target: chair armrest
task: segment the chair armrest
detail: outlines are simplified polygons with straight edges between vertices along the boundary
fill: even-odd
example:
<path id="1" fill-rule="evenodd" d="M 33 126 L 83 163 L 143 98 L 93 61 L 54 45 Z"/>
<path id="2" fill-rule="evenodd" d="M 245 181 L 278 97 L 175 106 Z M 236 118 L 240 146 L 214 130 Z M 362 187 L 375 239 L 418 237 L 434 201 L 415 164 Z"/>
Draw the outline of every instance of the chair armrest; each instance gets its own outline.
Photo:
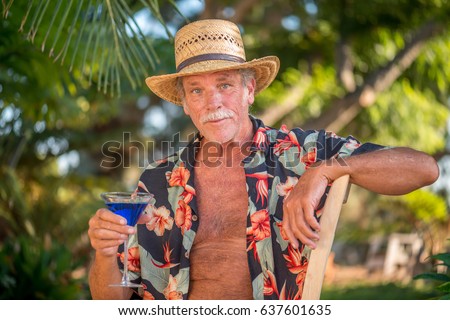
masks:
<path id="1" fill-rule="evenodd" d="M 311 251 L 308 263 L 307 271 L 303 289 L 302 298 L 304 300 L 319 300 L 324 277 L 327 261 L 334 239 L 337 224 L 343 203 L 347 200 L 348 193 L 350 185 L 349 182 L 349 176 L 345 175 L 335 180 L 330 189 L 324 206 L 320 220 L 321 231 L 319 233 L 320 240 L 318 241 L 316 249 Z"/>

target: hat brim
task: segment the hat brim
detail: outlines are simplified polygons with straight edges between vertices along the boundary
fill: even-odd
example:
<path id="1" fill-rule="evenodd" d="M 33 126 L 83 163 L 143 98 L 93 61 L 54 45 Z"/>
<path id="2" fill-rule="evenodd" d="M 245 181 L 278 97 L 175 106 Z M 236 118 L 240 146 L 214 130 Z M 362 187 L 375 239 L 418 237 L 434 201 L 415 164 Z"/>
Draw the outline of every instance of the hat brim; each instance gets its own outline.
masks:
<path id="1" fill-rule="evenodd" d="M 202 61 L 191 65 L 183 69 L 177 73 L 155 76 L 149 77 L 145 79 L 147 85 L 157 96 L 174 104 L 181 106 L 182 102 L 177 89 L 177 78 L 181 77 L 228 70 L 249 69 L 253 69 L 255 72 L 255 78 L 256 82 L 255 95 L 269 86 L 270 84 L 275 78 L 278 72 L 280 63 L 278 57 L 274 56 L 269 56 L 242 63 L 220 60 L 212 60 Z"/>

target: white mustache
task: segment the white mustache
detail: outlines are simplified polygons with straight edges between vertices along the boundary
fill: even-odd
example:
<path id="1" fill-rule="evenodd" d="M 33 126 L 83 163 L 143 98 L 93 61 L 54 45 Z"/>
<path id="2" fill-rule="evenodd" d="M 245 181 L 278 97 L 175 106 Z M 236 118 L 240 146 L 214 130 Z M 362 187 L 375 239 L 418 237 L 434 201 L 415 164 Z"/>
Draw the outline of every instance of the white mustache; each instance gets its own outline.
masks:
<path id="1" fill-rule="evenodd" d="M 220 109 L 212 113 L 206 115 L 202 117 L 201 118 L 200 120 L 203 124 L 212 121 L 216 121 L 233 117 L 233 112 L 228 110 L 227 110 Z"/>

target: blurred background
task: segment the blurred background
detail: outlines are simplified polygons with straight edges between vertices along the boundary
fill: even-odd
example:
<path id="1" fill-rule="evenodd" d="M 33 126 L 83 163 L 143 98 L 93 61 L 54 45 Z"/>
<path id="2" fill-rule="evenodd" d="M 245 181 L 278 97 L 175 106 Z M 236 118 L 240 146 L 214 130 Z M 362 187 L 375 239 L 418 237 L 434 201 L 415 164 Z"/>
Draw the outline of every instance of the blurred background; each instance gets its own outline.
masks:
<path id="1" fill-rule="evenodd" d="M 190 21 L 207 18 L 228 19 L 240 25 L 248 59 L 275 54 L 281 59 L 281 69 L 273 85 L 257 97 L 251 111 L 268 125 L 326 129 L 343 136 L 351 135 L 363 142 L 369 141 L 392 146 L 408 146 L 432 154 L 440 165 L 441 177 L 434 185 L 400 197 L 379 196 L 352 185 L 348 201 L 344 206 L 326 276 L 322 299 L 421 299 L 449 297 L 450 233 L 449 213 L 450 197 L 450 63 L 449 0 L 339 0 L 333 1 L 311 0 L 204 0 L 148 0 L 22 1 L 4 0 L 0 21 L 0 299 L 91 299 L 87 283 L 87 272 L 92 254 L 87 234 L 88 220 L 103 203 L 98 195 L 105 190 L 134 190 L 139 175 L 148 163 L 160 158 L 192 137 L 194 129 L 180 107 L 162 101 L 148 90 L 144 82 L 145 76 L 174 72 L 173 37 L 177 29 Z"/>

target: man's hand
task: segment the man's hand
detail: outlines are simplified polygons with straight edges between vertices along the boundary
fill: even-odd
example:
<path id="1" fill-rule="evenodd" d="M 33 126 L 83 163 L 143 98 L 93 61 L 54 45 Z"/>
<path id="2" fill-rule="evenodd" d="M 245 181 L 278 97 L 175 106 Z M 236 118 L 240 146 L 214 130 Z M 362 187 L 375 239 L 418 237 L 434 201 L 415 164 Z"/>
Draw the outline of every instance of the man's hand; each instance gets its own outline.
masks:
<path id="1" fill-rule="evenodd" d="M 347 159 L 330 159 L 315 163 L 306 169 L 305 173 L 301 176 L 289 195 L 284 199 L 283 210 L 283 218 L 282 227 L 291 245 L 295 248 L 299 248 L 299 241 L 313 249 L 317 247 L 316 243 L 319 239 L 320 225 L 314 214 L 328 185 L 341 176 L 351 173 L 351 169 L 347 162 Z"/>
<path id="2" fill-rule="evenodd" d="M 316 249 L 316 243 L 319 239 L 320 226 L 314 215 L 314 212 L 318 205 L 322 197 L 331 178 L 321 168 L 325 163 L 318 166 L 308 168 L 300 178 L 298 182 L 289 195 L 285 198 L 283 206 L 283 218 L 282 227 L 289 241 L 293 247 L 298 248 L 299 244 L 298 240 L 313 249 Z"/>
<path id="3" fill-rule="evenodd" d="M 127 226 L 126 219 L 106 209 L 102 208 L 102 209 L 97 210 L 96 214 L 89 220 L 89 224 L 88 235 L 89 235 L 92 247 L 96 250 L 96 253 L 105 256 L 110 256 L 108 257 L 116 256 L 118 246 L 124 242 L 127 237 L 135 232 L 134 227 Z"/>
<path id="4" fill-rule="evenodd" d="M 118 287 L 112 288 L 107 285 L 113 283 L 120 283 L 122 274 L 119 270 L 117 262 L 117 253 L 118 247 L 129 235 L 134 233 L 135 229 L 126 224 L 126 219 L 104 208 L 98 210 L 94 216 L 89 221 L 89 226 L 88 233 L 92 246 L 96 251 L 95 258 L 89 273 L 89 282 L 91 294 L 93 299 L 129 299 L 132 293 L 132 289 Z"/>

